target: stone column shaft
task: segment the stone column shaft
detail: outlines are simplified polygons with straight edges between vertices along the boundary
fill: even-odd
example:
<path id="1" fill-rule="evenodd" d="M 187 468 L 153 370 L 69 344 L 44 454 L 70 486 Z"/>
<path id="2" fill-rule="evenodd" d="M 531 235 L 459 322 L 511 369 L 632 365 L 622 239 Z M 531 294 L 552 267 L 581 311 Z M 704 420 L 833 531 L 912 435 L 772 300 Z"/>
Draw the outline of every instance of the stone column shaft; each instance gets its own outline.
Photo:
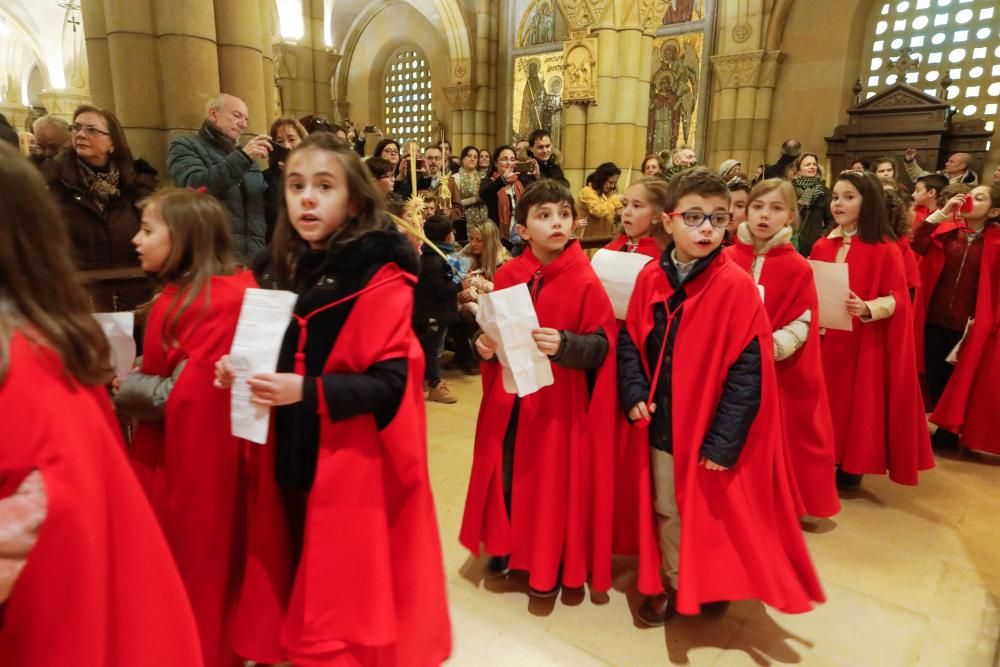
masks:
<path id="1" fill-rule="evenodd" d="M 216 30 L 218 45 L 218 58 L 219 80 L 222 91 L 242 98 L 248 107 L 249 115 L 248 134 L 262 134 L 267 132 L 267 115 L 263 85 L 263 57 L 260 41 L 261 4 L 242 0 L 214 0 Z"/>

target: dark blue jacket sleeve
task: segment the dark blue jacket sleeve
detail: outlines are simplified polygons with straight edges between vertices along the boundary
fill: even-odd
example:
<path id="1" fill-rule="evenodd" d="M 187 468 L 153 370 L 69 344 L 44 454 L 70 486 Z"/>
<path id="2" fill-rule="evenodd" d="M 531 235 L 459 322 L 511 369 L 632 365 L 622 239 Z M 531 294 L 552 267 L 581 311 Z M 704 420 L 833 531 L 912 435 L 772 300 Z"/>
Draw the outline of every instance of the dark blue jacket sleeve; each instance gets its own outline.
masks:
<path id="1" fill-rule="evenodd" d="M 714 418 L 701 448 L 701 455 L 722 466 L 729 468 L 735 465 L 746 441 L 747 435 L 758 412 L 761 403 L 762 363 L 759 341 L 754 337 L 728 371 L 725 383 Z"/>
<path id="2" fill-rule="evenodd" d="M 622 326 L 619 332 L 617 344 L 617 381 L 620 406 L 626 415 L 639 402 L 648 400 L 650 388 L 650 381 L 647 377 L 643 367 L 640 354 L 626 327 Z"/>

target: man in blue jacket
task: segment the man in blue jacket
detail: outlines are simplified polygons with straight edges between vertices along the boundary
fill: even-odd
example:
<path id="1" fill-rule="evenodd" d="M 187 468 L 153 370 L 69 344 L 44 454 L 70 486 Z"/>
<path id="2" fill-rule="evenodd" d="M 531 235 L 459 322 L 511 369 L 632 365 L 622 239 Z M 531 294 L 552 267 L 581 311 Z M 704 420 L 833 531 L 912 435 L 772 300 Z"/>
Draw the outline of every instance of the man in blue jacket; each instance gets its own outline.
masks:
<path id="1" fill-rule="evenodd" d="M 222 94 L 208 102 L 206 109 L 206 119 L 197 134 L 177 137 L 171 142 L 168 153 L 168 169 L 176 185 L 180 187 L 205 188 L 225 206 L 229 215 L 237 251 L 242 263 L 248 263 L 265 244 L 266 226 L 264 208 L 265 180 L 255 160 L 266 160 L 272 148 L 270 137 L 263 135 L 254 136 L 240 148 L 238 141 L 248 124 L 248 110 L 243 100 L 229 94 Z"/>

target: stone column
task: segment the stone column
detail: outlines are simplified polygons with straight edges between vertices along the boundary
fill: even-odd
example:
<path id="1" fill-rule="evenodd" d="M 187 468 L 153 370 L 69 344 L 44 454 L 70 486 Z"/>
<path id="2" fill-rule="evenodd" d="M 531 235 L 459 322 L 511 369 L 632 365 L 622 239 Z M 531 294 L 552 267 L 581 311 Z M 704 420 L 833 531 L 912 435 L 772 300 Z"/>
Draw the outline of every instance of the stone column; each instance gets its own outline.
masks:
<path id="1" fill-rule="evenodd" d="M 96 106 L 109 109 L 115 108 L 110 59 L 105 18 L 105 9 L 103 0 L 81 0 L 81 10 L 86 41 L 91 96 Z"/>
<path id="2" fill-rule="evenodd" d="M 219 82 L 222 91 L 243 99 L 249 110 L 248 134 L 264 134 L 267 130 L 266 122 L 269 113 L 266 107 L 263 83 L 263 56 L 260 42 L 261 4 L 244 0 L 214 0 L 216 30 L 218 45 L 218 60 Z"/>
<path id="3" fill-rule="evenodd" d="M 144 158 L 160 170 L 165 167 L 167 142 L 164 122 L 162 90 L 157 67 L 158 55 L 152 0 L 104 0 L 106 34 L 115 112 L 127 132 L 132 155 Z"/>
<path id="4" fill-rule="evenodd" d="M 273 44 L 275 60 L 275 74 L 278 86 L 281 92 L 285 115 L 289 115 L 298 118 L 315 112 L 315 90 L 312 78 L 313 64 L 313 50 L 308 47 L 285 43 Z"/>
<path id="5" fill-rule="evenodd" d="M 260 30 L 260 43 L 262 54 L 262 82 L 264 94 L 265 107 L 267 126 L 282 114 L 279 94 L 276 87 L 274 68 L 274 58 L 272 46 L 272 18 L 271 11 L 273 0 L 258 0 L 261 21 Z"/>
<path id="6" fill-rule="evenodd" d="M 470 143 L 482 148 L 481 144 L 476 143 L 478 113 L 473 107 L 476 101 L 480 96 L 480 86 L 472 84 L 463 84 L 444 88 L 445 94 L 452 109 L 451 122 L 449 135 L 453 150 L 456 154 L 466 145 Z"/>
<path id="7" fill-rule="evenodd" d="M 588 110 L 587 105 L 578 103 L 564 104 L 562 116 L 563 123 L 562 132 L 562 168 L 573 192 L 578 192 L 583 186 L 586 177 L 587 151 L 587 120 Z"/>
<path id="8" fill-rule="evenodd" d="M 163 96 L 163 116 L 168 142 L 178 135 L 196 131 L 204 121 L 206 102 L 220 92 L 220 85 L 214 7 L 210 2 L 179 2 L 175 0 L 154 0 L 161 89 Z"/>
<path id="9" fill-rule="evenodd" d="M 778 51 L 755 51 L 738 54 L 712 56 L 716 94 L 712 106 L 712 130 L 708 163 L 714 166 L 726 159 L 733 158 L 742 161 L 749 176 L 766 156 L 766 145 L 770 122 L 773 93 L 782 56 Z"/>

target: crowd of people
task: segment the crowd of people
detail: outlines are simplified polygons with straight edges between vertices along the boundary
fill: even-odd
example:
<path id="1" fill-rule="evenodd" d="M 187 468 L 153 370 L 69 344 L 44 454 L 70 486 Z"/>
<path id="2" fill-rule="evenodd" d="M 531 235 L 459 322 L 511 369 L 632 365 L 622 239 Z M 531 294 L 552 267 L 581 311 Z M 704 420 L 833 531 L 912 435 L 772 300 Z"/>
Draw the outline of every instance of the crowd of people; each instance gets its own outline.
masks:
<path id="1" fill-rule="evenodd" d="M 562 588 L 609 591 L 613 554 L 636 557 L 640 623 L 661 627 L 673 614 L 722 614 L 731 600 L 756 599 L 787 613 L 806 612 L 826 599 L 802 536 L 802 517 L 831 517 L 867 474 L 914 486 L 934 462 L 932 445 L 1000 454 L 989 420 L 1000 406 L 1000 168 L 989 185 L 979 183 L 966 154 L 951 155 L 940 174 L 924 171 L 912 150 L 900 157 L 913 191 L 897 182 L 896 159 L 862 161 L 826 180 L 818 156 L 789 139 L 776 162 L 749 179 L 736 159 L 709 170 L 688 147 L 646 158 L 635 177 L 610 162 L 599 165 L 574 197 L 547 131 L 490 149 L 437 143 L 422 148 L 316 117 L 276 119 L 268 134 L 243 139 L 250 117 L 242 100 L 222 94 L 208 103 L 200 131 L 172 140 L 167 160 L 173 187 L 161 187 L 151 166 L 132 155 L 121 125 L 110 111 L 80 106 L 67 126 L 49 116 L 34 123 L 39 150 L 0 146 L 0 507 L 0 652 L 9 665 L 76 664 L 83 654 L 106 666 L 291 664 L 434 665 L 450 656 L 451 638 L 441 548 L 427 467 L 426 400 L 455 405 L 441 362 L 448 347 L 456 370 L 482 376 L 482 393 L 460 541 L 496 577 L 525 571 L 532 597 L 551 598 Z M 232 436 L 229 405 L 241 361 L 229 355 L 245 295 L 250 287 L 294 292 L 296 302 L 273 371 L 249 378 L 250 401 L 273 418 L 266 445 Z M 551 364 L 552 383 L 522 396 L 510 389 L 502 346 L 478 325 L 482 295 L 525 284 L 539 322 L 529 341 Z M 621 319 L 583 244 L 647 257 Z M 94 311 L 136 311 L 141 354 L 128 376 L 117 379 Z M 847 327 L 827 325 L 811 261 L 848 266 Z M 113 271 L 86 292 L 79 272 Z M 150 281 L 114 274 L 132 268 Z M 379 139 L 366 156 L 368 133 Z"/>

